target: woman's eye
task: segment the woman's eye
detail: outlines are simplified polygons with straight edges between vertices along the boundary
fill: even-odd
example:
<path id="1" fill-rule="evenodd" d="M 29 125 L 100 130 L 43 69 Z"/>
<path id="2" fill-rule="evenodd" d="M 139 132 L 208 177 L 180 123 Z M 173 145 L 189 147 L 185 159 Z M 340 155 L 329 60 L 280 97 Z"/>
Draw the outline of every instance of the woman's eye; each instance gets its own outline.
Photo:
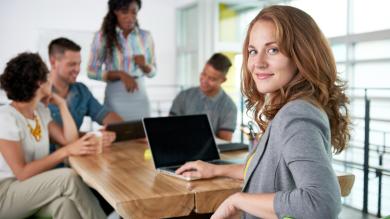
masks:
<path id="1" fill-rule="evenodd" d="M 278 48 L 270 48 L 267 50 L 267 54 L 272 55 L 277 54 L 279 52 Z"/>
<path id="2" fill-rule="evenodd" d="M 257 54 L 256 50 L 250 49 L 252 50 L 248 50 L 248 54 L 251 56 L 253 56 Z"/>

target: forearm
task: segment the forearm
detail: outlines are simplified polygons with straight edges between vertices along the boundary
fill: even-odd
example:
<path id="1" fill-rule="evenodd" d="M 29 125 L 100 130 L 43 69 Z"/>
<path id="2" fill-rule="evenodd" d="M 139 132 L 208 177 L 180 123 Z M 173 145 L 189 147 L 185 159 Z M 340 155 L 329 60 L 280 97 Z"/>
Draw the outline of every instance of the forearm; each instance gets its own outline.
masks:
<path id="1" fill-rule="evenodd" d="M 104 74 L 104 79 L 108 81 L 115 81 L 122 80 L 122 79 L 124 72 L 122 71 L 109 71 Z"/>
<path id="2" fill-rule="evenodd" d="M 66 103 L 59 106 L 58 105 L 61 115 L 61 116 L 63 123 L 62 130 L 63 128 L 63 135 L 67 144 L 72 142 L 78 139 L 78 132 L 77 127 L 72 116 L 69 111 L 68 107 L 67 107 Z"/>
<path id="3" fill-rule="evenodd" d="M 51 169 L 61 162 L 68 156 L 68 152 L 67 148 L 62 148 L 57 150 L 49 155 L 41 159 L 37 160 L 31 162 L 26 164 L 19 172 L 15 174 L 18 180 L 22 181 L 27 179 L 38 174 Z"/>
<path id="4" fill-rule="evenodd" d="M 238 209 L 260 218 L 277 218 L 273 205 L 275 194 L 275 193 L 252 194 L 244 193 L 240 192 L 233 195 L 233 205 Z"/>
<path id="5" fill-rule="evenodd" d="M 104 124 L 102 125 L 107 125 L 111 123 L 113 123 L 122 122 L 123 120 L 117 113 L 113 112 L 109 112 L 104 118 L 102 122 Z"/>
<path id="6" fill-rule="evenodd" d="M 223 176 L 232 178 L 237 179 L 243 180 L 243 176 L 245 165 L 243 164 L 232 164 L 228 165 L 216 165 L 214 176 Z"/>
<path id="7" fill-rule="evenodd" d="M 230 142 L 231 141 L 233 136 L 233 132 L 224 130 L 220 130 L 219 132 L 218 130 L 217 137 L 219 138 Z"/>

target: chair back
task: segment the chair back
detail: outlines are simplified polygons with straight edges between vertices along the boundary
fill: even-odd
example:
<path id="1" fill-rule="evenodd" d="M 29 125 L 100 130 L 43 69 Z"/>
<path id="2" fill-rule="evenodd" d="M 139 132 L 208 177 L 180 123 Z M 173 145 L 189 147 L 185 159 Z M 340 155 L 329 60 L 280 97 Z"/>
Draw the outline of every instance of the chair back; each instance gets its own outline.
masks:
<path id="1" fill-rule="evenodd" d="M 343 197 L 345 197 L 349 195 L 353 186 L 355 179 L 355 175 L 350 173 L 336 173 L 338 180 L 340 188 L 342 198 Z"/>

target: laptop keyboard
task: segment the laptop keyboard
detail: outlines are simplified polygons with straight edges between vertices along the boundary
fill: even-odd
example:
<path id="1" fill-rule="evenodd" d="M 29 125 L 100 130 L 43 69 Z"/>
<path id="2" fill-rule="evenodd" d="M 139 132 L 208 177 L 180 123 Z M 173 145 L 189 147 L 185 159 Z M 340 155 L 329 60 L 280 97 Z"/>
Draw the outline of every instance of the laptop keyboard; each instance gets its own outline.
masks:
<path id="1" fill-rule="evenodd" d="M 172 172 L 174 172 L 181 166 L 172 166 L 168 167 L 161 167 L 160 169 Z"/>
<path id="2" fill-rule="evenodd" d="M 223 160 L 214 160 L 212 161 L 207 161 L 210 163 L 218 165 L 231 164 L 233 163 L 231 161 Z"/>

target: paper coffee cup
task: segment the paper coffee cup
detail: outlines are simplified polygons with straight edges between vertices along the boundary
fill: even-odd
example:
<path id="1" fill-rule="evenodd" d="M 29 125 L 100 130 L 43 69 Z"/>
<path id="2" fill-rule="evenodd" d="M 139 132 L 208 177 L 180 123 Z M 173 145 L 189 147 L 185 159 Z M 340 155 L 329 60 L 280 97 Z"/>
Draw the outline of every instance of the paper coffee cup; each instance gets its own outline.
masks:
<path id="1" fill-rule="evenodd" d="M 99 154 L 103 152 L 103 136 L 102 132 L 98 131 L 93 131 L 92 133 L 94 134 L 98 142 L 97 147 L 97 153 Z"/>

